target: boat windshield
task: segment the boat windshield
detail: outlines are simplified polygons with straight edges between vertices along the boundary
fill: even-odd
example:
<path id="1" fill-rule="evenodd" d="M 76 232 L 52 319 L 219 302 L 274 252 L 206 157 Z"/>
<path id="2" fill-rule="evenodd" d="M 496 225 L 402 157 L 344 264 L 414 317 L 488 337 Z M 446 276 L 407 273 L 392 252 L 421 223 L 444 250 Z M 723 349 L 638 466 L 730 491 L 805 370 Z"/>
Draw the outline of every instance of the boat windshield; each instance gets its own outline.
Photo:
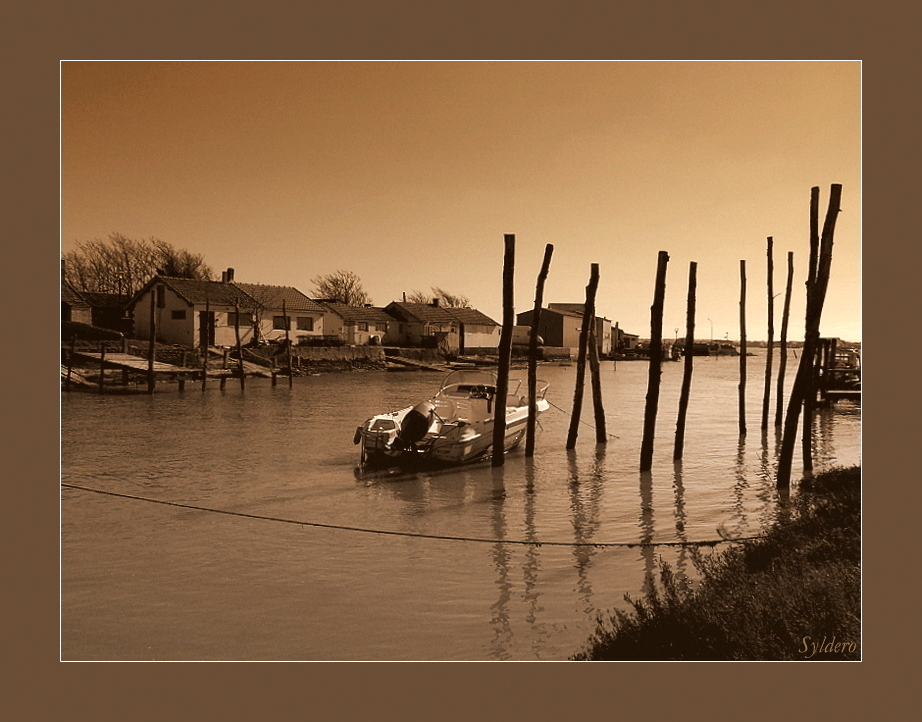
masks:
<path id="1" fill-rule="evenodd" d="M 472 397 L 493 397 L 496 392 L 497 376 L 496 372 L 476 369 L 461 369 L 448 374 L 443 381 L 438 394 L 444 396 L 467 398 Z M 518 395 L 522 380 L 510 378 L 508 393 L 512 395 Z"/>

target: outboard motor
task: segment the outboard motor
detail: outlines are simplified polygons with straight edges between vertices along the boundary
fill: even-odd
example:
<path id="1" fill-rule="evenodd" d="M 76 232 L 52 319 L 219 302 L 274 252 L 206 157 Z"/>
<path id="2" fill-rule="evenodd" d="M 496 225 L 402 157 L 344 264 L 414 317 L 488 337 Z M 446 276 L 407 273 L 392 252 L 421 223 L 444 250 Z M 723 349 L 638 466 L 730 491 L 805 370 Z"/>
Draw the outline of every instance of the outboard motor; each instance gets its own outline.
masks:
<path id="1" fill-rule="evenodd" d="M 433 418 L 434 404 L 429 401 L 424 401 L 413 408 L 406 414 L 401 423 L 398 435 L 393 444 L 394 448 L 401 449 L 411 448 L 427 434 Z"/>

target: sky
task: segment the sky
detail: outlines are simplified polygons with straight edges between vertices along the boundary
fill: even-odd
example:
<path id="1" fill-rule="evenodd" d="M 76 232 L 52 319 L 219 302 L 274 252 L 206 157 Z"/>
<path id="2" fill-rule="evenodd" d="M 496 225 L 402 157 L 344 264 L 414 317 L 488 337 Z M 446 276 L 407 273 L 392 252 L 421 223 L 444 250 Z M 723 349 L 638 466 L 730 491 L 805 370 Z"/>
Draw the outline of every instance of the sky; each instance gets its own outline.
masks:
<path id="1" fill-rule="evenodd" d="M 861 65 L 858 61 L 782 62 L 252 62 L 65 62 L 61 63 L 61 251 L 116 232 L 135 239 L 155 237 L 202 256 L 217 273 L 231 266 L 238 281 L 294 286 L 311 296 L 315 277 L 342 269 L 354 272 L 378 307 L 434 286 L 462 296 L 496 321 L 501 322 L 504 234 L 515 234 L 515 312 L 530 311 L 546 243 L 555 245 L 544 302 L 583 303 L 592 263 L 600 264 L 597 311 L 627 332 L 649 338 L 658 252 L 669 252 L 662 336 L 685 336 L 689 262 L 697 262 L 696 338 L 740 338 L 740 260 L 746 264 L 746 338 L 767 339 L 767 237 L 774 239 L 774 338 L 779 338 L 789 250 L 795 253 L 789 339 L 803 339 L 811 187 L 820 187 L 820 223 L 825 215 L 831 184 L 843 185 L 821 333 L 857 342 L 861 333 Z"/>

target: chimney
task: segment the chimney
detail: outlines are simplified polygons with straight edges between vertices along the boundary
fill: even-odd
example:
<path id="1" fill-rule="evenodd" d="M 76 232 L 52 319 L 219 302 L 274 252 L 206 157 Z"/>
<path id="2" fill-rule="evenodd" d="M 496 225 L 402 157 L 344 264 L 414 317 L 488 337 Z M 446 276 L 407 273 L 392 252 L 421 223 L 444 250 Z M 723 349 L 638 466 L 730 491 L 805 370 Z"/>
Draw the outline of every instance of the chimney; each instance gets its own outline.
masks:
<path id="1" fill-rule="evenodd" d="M 229 283 L 233 283 L 234 281 L 234 269 L 232 268 L 228 268 L 224 275 L 226 276 L 226 282 Z"/>
<path id="2" fill-rule="evenodd" d="M 431 304 L 432 307 L 434 307 L 438 308 L 440 304 L 439 302 L 439 298 L 433 298 L 433 300 Z"/>
<path id="3" fill-rule="evenodd" d="M 227 273 L 226 271 L 222 271 L 222 276 L 221 281 L 222 283 L 226 283 L 227 281 Z"/>

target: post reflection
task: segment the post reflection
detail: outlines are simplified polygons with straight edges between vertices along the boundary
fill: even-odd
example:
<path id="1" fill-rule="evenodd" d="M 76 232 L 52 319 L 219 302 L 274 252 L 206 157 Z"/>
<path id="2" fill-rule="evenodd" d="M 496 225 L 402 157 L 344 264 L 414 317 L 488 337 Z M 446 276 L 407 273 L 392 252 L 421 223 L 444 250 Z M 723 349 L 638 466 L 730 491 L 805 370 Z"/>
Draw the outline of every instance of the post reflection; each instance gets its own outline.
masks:
<path id="1" fill-rule="evenodd" d="M 675 509 L 676 535 L 679 541 L 686 542 L 687 538 L 685 529 L 686 517 L 684 498 L 684 488 L 682 472 L 682 459 L 674 461 L 674 475 L 673 482 L 675 502 L 674 511 Z M 688 551 L 684 544 L 677 549 L 676 574 L 677 579 L 685 579 L 688 560 Z"/>
<path id="2" fill-rule="evenodd" d="M 644 561 L 644 593 L 649 592 L 655 582 L 655 549 L 652 545 L 654 537 L 654 518 L 652 484 L 652 471 L 642 471 L 640 475 L 640 488 L 641 510 L 639 520 L 642 557 Z"/>
<path id="3" fill-rule="evenodd" d="M 735 469 L 735 481 L 733 489 L 733 507 L 736 512 L 741 527 L 747 526 L 748 518 L 745 503 L 746 492 L 749 486 L 749 484 L 746 474 L 745 458 L 746 442 L 746 437 L 741 435 L 738 442 Z"/>
<path id="4" fill-rule="evenodd" d="M 601 485 L 600 465 L 605 453 L 597 451 L 594 465 L 588 481 L 584 484 L 580 479 L 580 474 L 575 450 L 567 450 L 569 503 L 575 544 L 572 552 L 577 574 L 577 590 L 585 612 L 590 615 L 594 612 L 592 586 L 588 574 L 595 551 L 593 547 L 589 546 L 599 525 L 599 489 Z"/>
<path id="5" fill-rule="evenodd" d="M 530 625 L 535 625 L 538 613 L 541 609 L 539 602 L 538 581 L 540 566 L 537 544 L 533 544 L 525 547 L 525 560 L 523 566 L 524 598 L 526 605 L 526 614 L 525 621 Z M 536 511 L 536 495 L 534 486 L 535 476 L 534 458 L 528 458 L 525 462 L 525 478 L 526 482 L 523 512 L 524 516 L 525 536 L 526 540 L 532 542 L 538 541 L 535 517 Z"/>
<path id="6" fill-rule="evenodd" d="M 512 636 L 509 605 L 512 594 L 512 585 L 509 579 L 510 551 L 504 541 L 507 531 L 507 526 L 504 509 L 505 497 L 504 467 L 493 467 L 492 472 L 492 523 L 494 537 L 497 541 L 492 546 L 491 555 L 492 561 L 497 573 L 498 600 L 491 606 L 491 618 L 490 625 L 493 632 L 493 638 L 491 642 L 492 656 L 496 659 L 509 659 L 511 655 L 511 646 Z"/>

